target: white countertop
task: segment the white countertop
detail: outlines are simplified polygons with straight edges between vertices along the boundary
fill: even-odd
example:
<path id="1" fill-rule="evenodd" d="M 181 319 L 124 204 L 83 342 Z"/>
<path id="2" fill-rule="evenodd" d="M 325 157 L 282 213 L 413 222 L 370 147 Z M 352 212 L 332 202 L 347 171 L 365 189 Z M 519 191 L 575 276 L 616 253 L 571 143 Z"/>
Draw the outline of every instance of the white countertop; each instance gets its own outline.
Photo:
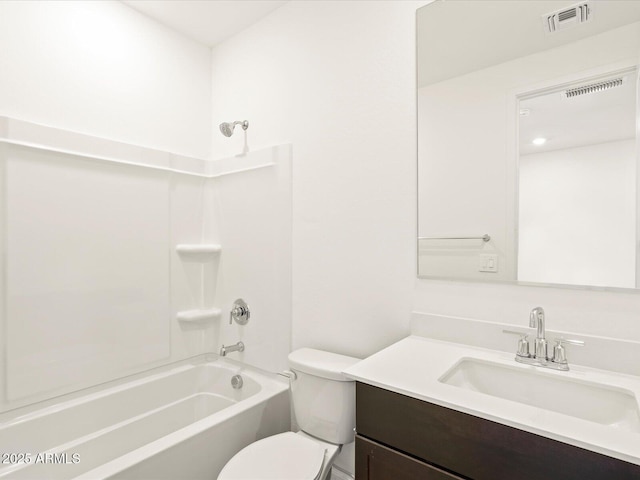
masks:
<path id="1" fill-rule="evenodd" d="M 635 394 L 636 402 L 640 399 L 640 377 L 574 365 L 566 372 L 519 364 L 514 359 L 515 355 L 495 350 L 425 338 L 417 336 L 409 336 L 365 359 L 344 371 L 348 377 L 358 381 L 516 428 L 640 465 L 640 433 L 625 430 L 597 423 L 442 383 L 438 380 L 462 359 L 475 359 L 527 370 L 544 371 L 544 374 L 585 382 L 590 382 L 628 391 Z"/>

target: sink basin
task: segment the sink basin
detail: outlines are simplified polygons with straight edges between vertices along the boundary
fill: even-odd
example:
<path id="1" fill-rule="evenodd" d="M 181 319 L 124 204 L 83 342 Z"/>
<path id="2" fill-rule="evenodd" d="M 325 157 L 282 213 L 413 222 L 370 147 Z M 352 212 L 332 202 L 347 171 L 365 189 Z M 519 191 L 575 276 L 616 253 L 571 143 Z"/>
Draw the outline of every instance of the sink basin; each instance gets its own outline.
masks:
<path id="1" fill-rule="evenodd" d="M 637 400 L 632 392 L 625 390 L 538 371 L 531 367 L 523 368 L 507 366 L 482 360 L 463 358 L 439 379 L 441 383 L 524 404 L 633 432 L 640 432 L 640 419 Z"/>

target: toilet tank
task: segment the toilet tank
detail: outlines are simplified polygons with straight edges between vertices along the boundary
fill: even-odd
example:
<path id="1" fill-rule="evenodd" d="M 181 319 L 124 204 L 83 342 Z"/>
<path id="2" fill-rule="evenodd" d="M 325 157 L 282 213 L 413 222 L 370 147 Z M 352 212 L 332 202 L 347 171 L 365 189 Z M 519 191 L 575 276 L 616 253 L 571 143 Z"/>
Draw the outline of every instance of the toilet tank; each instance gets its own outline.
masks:
<path id="1" fill-rule="evenodd" d="M 302 348 L 291 353 L 288 358 L 290 369 L 296 373 L 296 378 L 291 380 L 292 401 L 297 423 L 302 431 L 322 440 L 336 444 L 344 444 L 353 441 L 355 424 L 355 382 L 342 375 L 343 370 L 358 362 L 356 358 L 308 348 Z"/>

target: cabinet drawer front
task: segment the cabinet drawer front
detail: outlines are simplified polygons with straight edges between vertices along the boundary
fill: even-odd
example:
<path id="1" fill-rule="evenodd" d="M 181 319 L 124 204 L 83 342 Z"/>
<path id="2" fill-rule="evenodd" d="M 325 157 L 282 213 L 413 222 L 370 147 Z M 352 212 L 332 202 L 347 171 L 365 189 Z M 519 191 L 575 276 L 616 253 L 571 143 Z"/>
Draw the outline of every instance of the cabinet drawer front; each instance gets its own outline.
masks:
<path id="1" fill-rule="evenodd" d="M 356 480 L 463 480 L 462 478 L 425 463 L 360 436 L 356 436 Z"/>
<path id="2" fill-rule="evenodd" d="M 359 435 L 393 447 L 445 469 L 475 480 L 548 480 L 552 479 L 573 480 L 640 480 L 640 466 L 470 415 L 358 382 L 356 392 L 356 428 Z"/>

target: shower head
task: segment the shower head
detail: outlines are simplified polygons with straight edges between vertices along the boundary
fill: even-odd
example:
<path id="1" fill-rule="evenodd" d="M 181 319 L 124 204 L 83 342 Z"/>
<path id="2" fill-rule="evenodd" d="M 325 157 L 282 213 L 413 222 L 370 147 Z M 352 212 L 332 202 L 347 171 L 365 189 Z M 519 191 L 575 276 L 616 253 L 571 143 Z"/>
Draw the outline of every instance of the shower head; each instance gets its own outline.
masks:
<path id="1" fill-rule="evenodd" d="M 239 124 L 242 126 L 243 130 L 247 130 L 249 125 L 248 121 L 246 120 L 244 121 L 236 121 L 232 123 L 226 122 L 221 123 L 219 127 L 221 132 L 224 136 L 228 137 L 232 136 L 235 126 Z"/>

